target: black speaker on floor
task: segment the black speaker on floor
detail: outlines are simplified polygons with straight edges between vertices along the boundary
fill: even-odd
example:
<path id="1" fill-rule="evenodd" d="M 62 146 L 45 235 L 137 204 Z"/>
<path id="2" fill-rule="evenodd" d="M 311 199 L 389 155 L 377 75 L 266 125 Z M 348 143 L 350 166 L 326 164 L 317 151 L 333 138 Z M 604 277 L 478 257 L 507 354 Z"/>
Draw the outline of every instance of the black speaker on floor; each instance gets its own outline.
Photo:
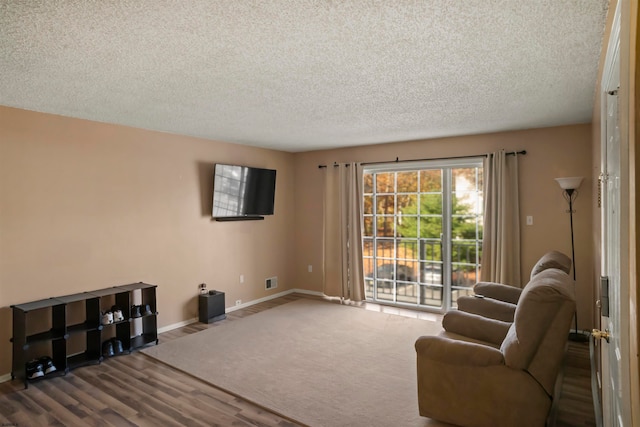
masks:
<path id="1" fill-rule="evenodd" d="M 226 317 L 225 310 L 225 294 L 222 292 L 212 290 L 205 294 L 199 295 L 199 321 L 205 323 L 210 323 L 227 318 Z"/>

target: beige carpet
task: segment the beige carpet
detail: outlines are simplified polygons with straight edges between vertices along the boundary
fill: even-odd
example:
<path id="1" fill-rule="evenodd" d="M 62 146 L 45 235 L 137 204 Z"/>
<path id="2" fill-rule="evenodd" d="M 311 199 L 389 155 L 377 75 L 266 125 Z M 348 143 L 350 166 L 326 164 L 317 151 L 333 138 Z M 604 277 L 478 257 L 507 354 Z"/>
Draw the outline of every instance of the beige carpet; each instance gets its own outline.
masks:
<path id="1" fill-rule="evenodd" d="M 305 298 L 237 320 L 229 321 L 209 329 L 143 350 L 148 355 L 213 385 L 302 424 L 313 426 L 428 426 L 440 425 L 419 416 L 417 407 L 415 339 L 419 336 L 439 333 L 440 323 L 369 311 Z"/>

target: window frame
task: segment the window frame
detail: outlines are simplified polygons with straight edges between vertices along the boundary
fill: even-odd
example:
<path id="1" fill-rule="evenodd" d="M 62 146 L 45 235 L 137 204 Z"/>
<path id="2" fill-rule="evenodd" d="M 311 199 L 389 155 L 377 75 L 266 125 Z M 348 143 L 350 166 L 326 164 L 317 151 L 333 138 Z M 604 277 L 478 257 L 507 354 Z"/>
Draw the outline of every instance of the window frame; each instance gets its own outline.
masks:
<path id="1" fill-rule="evenodd" d="M 452 209 L 455 193 L 453 188 L 452 170 L 456 168 L 478 168 L 483 170 L 485 156 L 471 156 L 466 157 L 382 163 L 363 165 L 363 179 L 367 174 L 390 173 L 429 170 L 441 170 L 442 187 L 441 192 L 443 198 L 442 203 L 442 242 L 441 293 L 441 306 L 433 306 L 421 303 L 420 293 L 428 288 L 428 284 L 414 280 L 412 286 L 417 286 L 418 297 L 415 303 L 398 302 L 398 271 L 398 246 L 397 221 L 398 216 L 397 207 L 397 201 L 399 196 L 397 179 L 394 179 L 394 211 L 392 215 L 394 227 L 393 236 L 388 238 L 394 240 L 394 277 L 390 280 L 391 290 L 391 300 L 382 299 L 378 297 L 377 261 L 376 248 L 379 237 L 377 233 L 377 219 L 379 215 L 376 211 L 377 207 L 376 198 L 377 192 L 375 180 L 371 183 L 374 187 L 372 193 L 363 193 L 362 202 L 364 206 L 365 195 L 373 194 L 371 210 L 371 214 L 365 214 L 363 205 L 362 223 L 364 227 L 366 217 L 371 217 L 371 224 L 373 228 L 371 236 L 367 236 L 363 227 L 363 255 L 365 252 L 364 244 L 367 239 L 371 242 L 372 250 L 371 265 L 373 269 L 372 282 L 373 289 L 372 296 L 365 297 L 372 302 L 400 306 L 410 306 L 431 311 L 443 312 L 452 307 L 452 293 L 456 286 L 452 280 Z M 422 263 L 429 260 L 422 260 L 419 255 L 416 263 L 420 272 L 422 268 Z M 483 194 L 484 190 L 476 177 L 476 190 Z M 421 239 L 419 226 L 416 240 L 419 244 Z M 482 215 L 483 207 L 479 205 L 480 211 L 477 215 Z M 420 221 L 421 215 L 418 209 L 417 221 Z M 415 194 L 423 194 L 418 187 Z M 411 194 L 403 191 L 400 195 Z M 480 246 L 482 241 L 476 239 Z M 480 267 L 479 259 L 476 265 Z M 364 271 L 364 277 L 368 277 Z"/>

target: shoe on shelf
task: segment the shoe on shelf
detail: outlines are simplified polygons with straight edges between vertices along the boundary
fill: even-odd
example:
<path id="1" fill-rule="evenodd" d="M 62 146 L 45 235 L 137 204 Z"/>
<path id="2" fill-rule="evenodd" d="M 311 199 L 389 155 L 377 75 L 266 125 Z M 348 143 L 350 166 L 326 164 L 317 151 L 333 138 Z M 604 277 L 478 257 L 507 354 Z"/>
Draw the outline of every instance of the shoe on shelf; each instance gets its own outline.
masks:
<path id="1" fill-rule="evenodd" d="M 146 304 L 142 307 L 144 307 L 144 310 L 142 314 L 145 316 L 153 314 L 152 313 L 152 312 L 149 304 Z"/>
<path id="2" fill-rule="evenodd" d="M 119 339 L 113 338 L 111 339 L 112 343 L 113 351 L 115 355 L 119 355 L 123 353 L 124 353 L 124 351 L 122 343 Z"/>
<path id="3" fill-rule="evenodd" d="M 108 325 L 113 323 L 114 322 L 114 318 L 113 313 L 109 311 L 102 314 L 102 325 Z"/>
<path id="4" fill-rule="evenodd" d="M 56 371 L 57 370 L 50 356 L 44 356 L 37 360 L 42 364 L 43 368 L 45 374 L 49 374 Z"/>
<path id="5" fill-rule="evenodd" d="M 115 355 L 112 340 L 108 340 L 103 343 L 102 348 L 102 353 L 104 357 L 111 357 Z"/>
<path id="6" fill-rule="evenodd" d="M 123 311 L 114 306 L 112 309 L 113 317 L 113 322 L 119 322 L 124 321 L 124 317 L 122 312 Z"/>
<path id="7" fill-rule="evenodd" d="M 27 377 L 27 378 L 32 379 L 45 376 L 44 375 L 43 367 L 42 363 L 37 360 L 33 360 L 33 361 L 27 363 L 26 369 Z"/>
<path id="8" fill-rule="evenodd" d="M 141 317 L 141 306 L 137 305 L 135 305 L 131 307 L 131 317 L 134 318 Z"/>

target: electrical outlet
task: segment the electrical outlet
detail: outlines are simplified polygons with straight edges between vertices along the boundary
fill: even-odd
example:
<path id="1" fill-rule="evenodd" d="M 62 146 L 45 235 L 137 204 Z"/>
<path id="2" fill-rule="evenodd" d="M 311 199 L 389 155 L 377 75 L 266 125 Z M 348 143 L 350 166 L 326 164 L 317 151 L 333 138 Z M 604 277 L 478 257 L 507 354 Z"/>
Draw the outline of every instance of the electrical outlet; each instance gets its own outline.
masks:
<path id="1" fill-rule="evenodd" d="M 526 224 L 529 225 L 533 225 L 533 216 L 526 216 Z"/>
<path id="2" fill-rule="evenodd" d="M 244 276 L 242 273 L 239 277 L 239 279 L 240 283 L 244 283 Z"/>
<path id="3" fill-rule="evenodd" d="M 235 305 L 238 306 L 242 304 L 242 300 L 239 299 L 235 301 Z"/>
<path id="4" fill-rule="evenodd" d="M 309 264 L 308 267 L 308 271 L 310 274 L 313 270 L 313 268 L 311 264 Z"/>

